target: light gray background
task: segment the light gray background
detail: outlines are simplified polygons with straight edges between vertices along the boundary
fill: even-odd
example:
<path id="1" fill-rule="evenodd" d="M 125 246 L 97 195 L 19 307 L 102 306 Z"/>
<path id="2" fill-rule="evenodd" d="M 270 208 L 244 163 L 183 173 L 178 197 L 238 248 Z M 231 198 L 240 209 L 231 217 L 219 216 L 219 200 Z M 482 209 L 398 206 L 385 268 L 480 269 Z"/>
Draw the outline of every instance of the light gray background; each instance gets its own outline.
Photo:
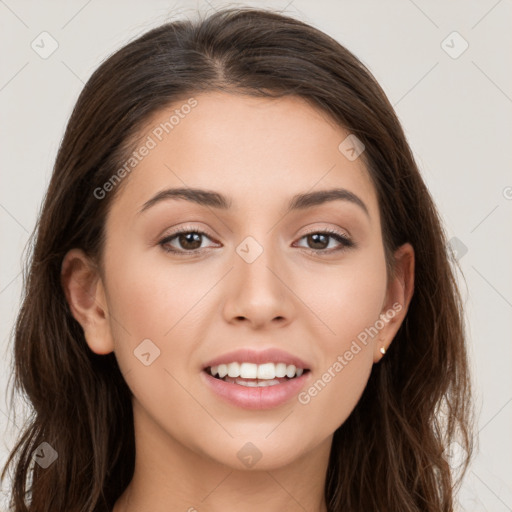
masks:
<path id="1" fill-rule="evenodd" d="M 512 510 L 511 430 L 512 422 L 512 268 L 511 219 L 512 206 L 511 143 L 512 71 L 511 67 L 512 9 L 511 0 L 453 1 L 400 0 L 333 1 L 276 0 L 249 4 L 275 8 L 321 28 L 351 50 L 371 69 L 395 107 L 426 182 L 440 209 L 448 236 L 467 248 L 467 253 L 458 252 L 464 278 L 459 275 L 466 304 L 466 314 L 477 399 L 479 450 L 460 493 L 461 510 L 503 512 Z M 4 398 L 12 355 L 11 330 L 19 303 L 22 283 L 20 260 L 28 235 L 32 231 L 65 126 L 81 88 L 101 61 L 129 40 L 177 15 L 193 16 L 195 11 L 210 12 L 224 5 L 242 5 L 211 0 L 173 2 L 167 1 L 45 1 L 0 0 L 0 36 L 2 64 L 0 68 L 1 153 L 0 212 L 1 239 L 0 268 L 0 425 L 3 441 L 0 447 L 0 464 L 4 463 L 18 428 L 7 419 Z M 58 42 L 58 49 L 45 60 L 30 47 L 45 30 Z M 458 58 L 452 58 L 465 44 L 458 36 L 448 36 L 456 30 L 470 46 Z"/>

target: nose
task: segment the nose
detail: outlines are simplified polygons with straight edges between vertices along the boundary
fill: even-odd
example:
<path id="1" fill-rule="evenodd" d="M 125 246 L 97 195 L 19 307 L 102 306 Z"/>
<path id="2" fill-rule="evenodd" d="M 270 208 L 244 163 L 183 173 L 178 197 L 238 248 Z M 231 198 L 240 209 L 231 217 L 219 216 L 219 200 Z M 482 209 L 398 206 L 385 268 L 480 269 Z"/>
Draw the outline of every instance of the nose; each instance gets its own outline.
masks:
<path id="1" fill-rule="evenodd" d="M 278 263 L 280 259 L 270 250 L 265 249 L 254 261 L 246 260 L 235 252 L 234 259 L 234 268 L 229 274 L 229 283 L 223 312 L 225 320 L 229 323 L 245 323 L 254 329 L 264 329 L 268 327 L 282 327 L 291 322 L 294 313 L 293 296 L 291 289 L 291 284 L 283 265 Z"/>

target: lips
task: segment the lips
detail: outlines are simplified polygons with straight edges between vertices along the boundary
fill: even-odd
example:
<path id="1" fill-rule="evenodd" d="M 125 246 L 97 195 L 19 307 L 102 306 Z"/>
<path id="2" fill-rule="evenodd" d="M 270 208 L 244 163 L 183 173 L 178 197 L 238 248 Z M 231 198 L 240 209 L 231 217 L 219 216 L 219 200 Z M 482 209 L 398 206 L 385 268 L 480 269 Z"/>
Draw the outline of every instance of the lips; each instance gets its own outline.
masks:
<path id="1" fill-rule="evenodd" d="M 212 395 L 212 399 L 220 399 L 238 408 L 247 409 L 266 409 L 275 408 L 286 404 L 299 394 L 302 389 L 307 386 L 311 379 L 311 371 L 305 372 L 301 376 L 290 379 L 283 379 L 283 382 L 273 385 L 261 387 L 250 387 L 229 382 L 213 377 L 205 371 L 200 372 L 201 379 Z"/>
<path id="2" fill-rule="evenodd" d="M 209 361 L 203 365 L 201 376 L 208 388 L 217 396 L 238 407 L 249 409 L 265 409 L 279 406 L 285 403 L 298 393 L 310 379 L 311 366 L 298 357 L 279 349 L 269 349 L 261 351 L 256 351 L 249 349 L 240 349 L 222 355 Z"/>

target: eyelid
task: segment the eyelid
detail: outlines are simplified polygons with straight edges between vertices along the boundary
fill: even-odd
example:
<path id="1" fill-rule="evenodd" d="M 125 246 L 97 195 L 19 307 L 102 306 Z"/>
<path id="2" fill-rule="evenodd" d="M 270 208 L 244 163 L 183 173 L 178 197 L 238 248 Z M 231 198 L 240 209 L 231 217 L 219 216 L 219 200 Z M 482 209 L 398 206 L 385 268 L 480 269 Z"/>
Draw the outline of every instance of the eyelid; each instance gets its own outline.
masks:
<path id="1" fill-rule="evenodd" d="M 340 229 L 328 227 L 321 228 L 315 227 L 308 229 L 301 237 L 309 235 L 307 234 L 321 233 L 325 233 L 336 234 L 340 236 L 342 236 L 348 239 L 352 238 L 348 231 Z"/>
<path id="2" fill-rule="evenodd" d="M 189 225 L 185 225 L 170 231 L 163 235 L 158 238 L 158 244 L 163 246 L 163 243 L 168 243 L 165 241 L 172 239 L 181 234 L 186 233 L 196 233 L 206 237 L 215 242 L 215 237 L 210 234 L 206 229 L 195 226 Z M 199 252 L 207 248 L 204 248 L 193 251 L 186 251 L 187 253 L 192 254 Z M 177 252 L 184 253 L 186 252 L 177 250 Z"/>

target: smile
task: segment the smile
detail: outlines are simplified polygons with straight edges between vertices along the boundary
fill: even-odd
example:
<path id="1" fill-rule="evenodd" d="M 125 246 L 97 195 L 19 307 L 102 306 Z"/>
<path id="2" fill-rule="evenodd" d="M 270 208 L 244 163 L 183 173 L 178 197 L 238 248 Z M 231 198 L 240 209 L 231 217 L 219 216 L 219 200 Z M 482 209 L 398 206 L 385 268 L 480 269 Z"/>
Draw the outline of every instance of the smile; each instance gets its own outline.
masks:
<path id="1" fill-rule="evenodd" d="M 237 407 L 247 409 L 267 409 L 277 407 L 286 403 L 298 394 L 310 379 L 311 373 L 309 369 L 282 362 L 269 362 L 260 364 L 234 361 L 230 363 L 224 363 L 206 367 L 201 373 L 207 387 L 213 392 L 215 396 Z"/>

